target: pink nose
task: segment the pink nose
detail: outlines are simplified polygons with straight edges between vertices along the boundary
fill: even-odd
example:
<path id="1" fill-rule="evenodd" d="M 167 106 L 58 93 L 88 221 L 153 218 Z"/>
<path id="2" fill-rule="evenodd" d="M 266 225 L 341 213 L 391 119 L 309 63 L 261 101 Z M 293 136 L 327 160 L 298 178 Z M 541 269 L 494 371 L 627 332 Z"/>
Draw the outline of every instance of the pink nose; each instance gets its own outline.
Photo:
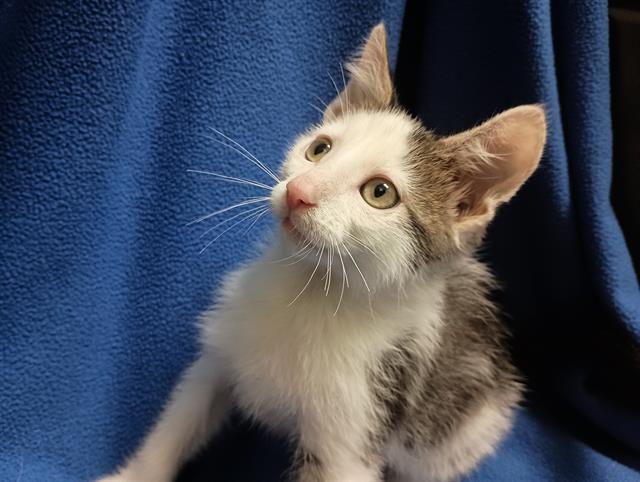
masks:
<path id="1" fill-rule="evenodd" d="M 305 181 L 299 178 L 291 181 L 286 185 L 287 193 L 287 204 L 290 211 L 304 207 L 311 207 L 315 205 L 312 195 L 312 186 Z"/>

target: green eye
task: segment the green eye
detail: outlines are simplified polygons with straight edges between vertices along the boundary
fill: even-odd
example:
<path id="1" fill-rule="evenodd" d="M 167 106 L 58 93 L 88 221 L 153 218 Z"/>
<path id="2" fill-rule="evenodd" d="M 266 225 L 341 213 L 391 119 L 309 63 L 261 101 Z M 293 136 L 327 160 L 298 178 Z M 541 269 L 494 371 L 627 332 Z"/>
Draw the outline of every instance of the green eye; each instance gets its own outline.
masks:
<path id="1" fill-rule="evenodd" d="M 314 162 L 318 161 L 331 150 L 331 140 L 326 137 L 320 137 L 313 141 L 306 151 L 305 156 L 309 161 Z"/>
<path id="2" fill-rule="evenodd" d="M 382 178 L 374 178 L 363 184 L 360 190 L 363 199 L 371 206 L 378 209 L 387 209 L 396 205 L 400 200 L 399 196 L 395 187 L 390 181 Z"/>

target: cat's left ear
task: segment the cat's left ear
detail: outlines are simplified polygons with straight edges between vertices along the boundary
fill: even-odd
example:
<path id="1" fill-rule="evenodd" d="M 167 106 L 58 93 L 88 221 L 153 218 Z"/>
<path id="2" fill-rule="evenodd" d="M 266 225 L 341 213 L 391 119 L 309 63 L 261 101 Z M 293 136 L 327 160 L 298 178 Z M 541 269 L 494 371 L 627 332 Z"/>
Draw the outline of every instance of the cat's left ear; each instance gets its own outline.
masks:
<path id="1" fill-rule="evenodd" d="M 331 120 L 340 116 L 345 112 L 365 109 L 380 109 L 390 106 L 393 100 L 393 86 L 389 68 L 386 35 L 384 24 L 380 23 L 371 30 L 368 38 L 355 58 L 346 65 L 349 76 L 349 81 L 346 87 L 329 105 L 324 113 L 324 120 Z"/>
<path id="2" fill-rule="evenodd" d="M 453 136 L 442 139 L 446 150 L 453 159 L 456 171 L 455 216 L 457 232 L 471 234 L 475 231 L 482 230 L 493 217 L 498 206 L 511 198 L 536 169 L 542 155 L 546 137 L 546 121 L 544 109 L 539 105 L 526 105 L 510 109 L 496 116 L 477 127 Z"/>

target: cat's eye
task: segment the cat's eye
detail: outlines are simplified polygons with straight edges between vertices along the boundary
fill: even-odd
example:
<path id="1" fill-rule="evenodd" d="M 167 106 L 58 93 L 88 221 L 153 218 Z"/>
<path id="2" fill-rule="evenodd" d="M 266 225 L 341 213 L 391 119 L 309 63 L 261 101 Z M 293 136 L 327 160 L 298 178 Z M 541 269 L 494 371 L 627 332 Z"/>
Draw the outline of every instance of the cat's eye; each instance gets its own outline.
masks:
<path id="1" fill-rule="evenodd" d="M 377 209 L 387 209 L 396 205 L 400 200 L 399 195 L 394 185 L 386 179 L 382 178 L 373 178 L 362 185 L 360 191 L 363 198 L 368 204 Z"/>
<path id="2" fill-rule="evenodd" d="M 331 140 L 327 137 L 322 136 L 315 139 L 307 149 L 305 155 L 306 159 L 312 162 L 317 162 L 325 155 L 330 151 L 331 147 Z"/>

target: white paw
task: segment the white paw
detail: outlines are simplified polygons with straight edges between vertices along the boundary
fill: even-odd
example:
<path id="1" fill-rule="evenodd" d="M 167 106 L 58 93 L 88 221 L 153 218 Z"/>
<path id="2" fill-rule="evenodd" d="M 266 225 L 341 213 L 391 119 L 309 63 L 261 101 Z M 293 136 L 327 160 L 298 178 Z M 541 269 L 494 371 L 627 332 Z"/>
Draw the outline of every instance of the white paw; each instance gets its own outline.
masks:
<path id="1" fill-rule="evenodd" d="M 108 476 L 98 479 L 97 479 L 93 482 L 137 482 L 124 475 L 119 474 L 116 474 Z"/>
<path id="2" fill-rule="evenodd" d="M 132 474 L 132 471 L 126 469 L 122 471 L 93 481 L 94 482 L 170 482 L 170 478 L 156 474 L 152 474 L 144 472 L 146 475 L 141 476 L 139 470 Z"/>

